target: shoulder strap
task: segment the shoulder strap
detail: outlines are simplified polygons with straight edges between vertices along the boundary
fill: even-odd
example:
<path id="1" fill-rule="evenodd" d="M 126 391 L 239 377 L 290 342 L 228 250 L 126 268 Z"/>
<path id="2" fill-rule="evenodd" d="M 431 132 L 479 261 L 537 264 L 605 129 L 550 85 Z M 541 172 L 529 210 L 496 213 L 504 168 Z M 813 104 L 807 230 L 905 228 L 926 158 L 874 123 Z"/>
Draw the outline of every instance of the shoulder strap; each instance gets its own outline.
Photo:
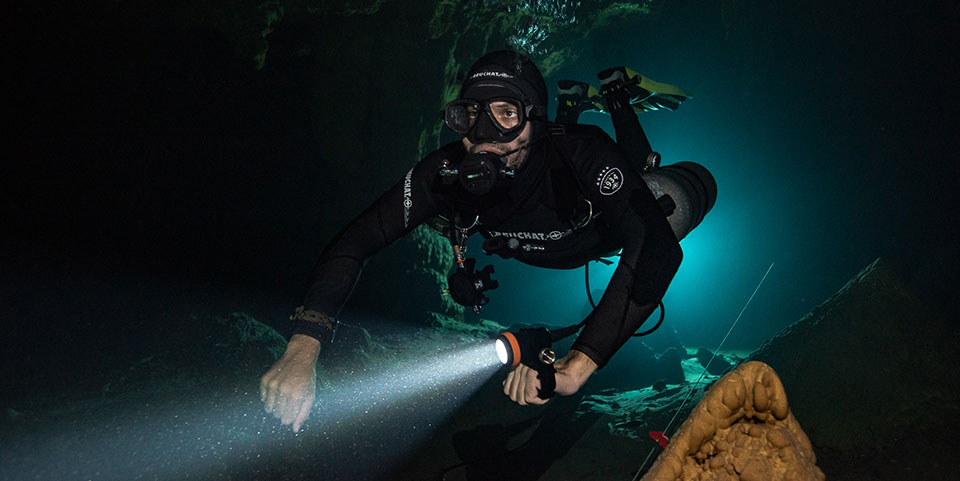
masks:
<path id="1" fill-rule="evenodd" d="M 556 208 L 561 218 L 576 222 L 582 219 L 583 215 L 579 210 L 585 205 L 584 201 L 587 197 L 584 187 L 567 147 L 566 127 L 562 124 L 550 124 L 550 146 L 561 160 L 551 165 L 551 181 L 553 186 Z"/>

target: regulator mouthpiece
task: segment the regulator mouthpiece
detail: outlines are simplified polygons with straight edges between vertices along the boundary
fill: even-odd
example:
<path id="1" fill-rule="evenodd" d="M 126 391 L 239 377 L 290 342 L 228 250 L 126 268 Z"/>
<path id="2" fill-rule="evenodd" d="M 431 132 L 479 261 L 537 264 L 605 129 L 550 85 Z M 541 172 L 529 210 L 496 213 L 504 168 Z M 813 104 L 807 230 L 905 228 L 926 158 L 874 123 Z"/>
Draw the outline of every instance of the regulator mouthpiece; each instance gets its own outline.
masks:
<path id="1" fill-rule="evenodd" d="M 505 164 L 505 160 L 499 155 L 489 152 L 480 152 L 466 155 L 459 168 L 459 181 L 466 191 L 475 196 L 483 196 L 492 192 L 502 176 L 500 172 L 501 168 Z"/>

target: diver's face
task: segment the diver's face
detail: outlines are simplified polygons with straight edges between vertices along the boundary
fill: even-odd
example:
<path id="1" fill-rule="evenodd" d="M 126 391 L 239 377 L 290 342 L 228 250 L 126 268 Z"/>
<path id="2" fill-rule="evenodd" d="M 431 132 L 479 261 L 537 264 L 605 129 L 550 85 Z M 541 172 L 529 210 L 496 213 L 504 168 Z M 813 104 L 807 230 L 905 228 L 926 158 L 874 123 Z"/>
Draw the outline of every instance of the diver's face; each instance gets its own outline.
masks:
<path id="1" fill-rule="evenodd" d="M 513 152 L 505 156 L 506 166 L 509 168 L 515 169 L 521 166 L 526 159 L 529 152 L 528 148 L 530 143 L 531 129 L 531 125 L 528 120 L 526 124 L 517 137 L 509 143 L 500 143 L 492 141 L 474 144 L 466 137 L 462 138 L 463 145 L 468 153 L 488 152 L 502 155 L 508 152 Z"/>

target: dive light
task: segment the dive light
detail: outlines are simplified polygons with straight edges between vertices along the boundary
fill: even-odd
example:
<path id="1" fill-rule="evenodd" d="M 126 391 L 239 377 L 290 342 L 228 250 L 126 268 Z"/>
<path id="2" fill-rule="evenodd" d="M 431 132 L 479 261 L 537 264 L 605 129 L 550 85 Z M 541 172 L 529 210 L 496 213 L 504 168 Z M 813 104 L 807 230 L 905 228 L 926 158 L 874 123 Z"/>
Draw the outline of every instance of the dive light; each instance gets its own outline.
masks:
<path id="1" fill-rule="evenodd" d="M 497 355 L 502 365 L 510 367 L 516 367 L 522 364 L 537 371 L 541 386 L 538 390 L 538 396 L 543 399 L 547 399 L 554 395 L 556 384 L 554 363 L 557 357 L 551 343 L 561 337 L 544 328 L 523 328 L 513 332 L 504 332 L 497 337 L 495 342 Z"/>

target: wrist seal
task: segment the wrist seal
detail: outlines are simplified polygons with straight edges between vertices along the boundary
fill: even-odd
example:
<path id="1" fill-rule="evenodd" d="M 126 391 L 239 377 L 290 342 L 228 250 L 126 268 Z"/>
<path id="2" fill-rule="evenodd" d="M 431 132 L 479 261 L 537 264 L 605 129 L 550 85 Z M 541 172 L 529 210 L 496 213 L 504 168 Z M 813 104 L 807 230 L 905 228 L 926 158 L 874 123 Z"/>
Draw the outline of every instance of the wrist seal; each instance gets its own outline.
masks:
<path id="1" fill-rule="evenodd" d="M 329 344 L 333 340 L 338 323 L 335 318 L 314 310 L 306 310 L 304 306 L 300 306 L 295 309 L 295 313 L 290 316 L 290 320 L 293 321 L 292 334 L 303 334 L 314 338 L 320 341 L 321 345 Z"/>

